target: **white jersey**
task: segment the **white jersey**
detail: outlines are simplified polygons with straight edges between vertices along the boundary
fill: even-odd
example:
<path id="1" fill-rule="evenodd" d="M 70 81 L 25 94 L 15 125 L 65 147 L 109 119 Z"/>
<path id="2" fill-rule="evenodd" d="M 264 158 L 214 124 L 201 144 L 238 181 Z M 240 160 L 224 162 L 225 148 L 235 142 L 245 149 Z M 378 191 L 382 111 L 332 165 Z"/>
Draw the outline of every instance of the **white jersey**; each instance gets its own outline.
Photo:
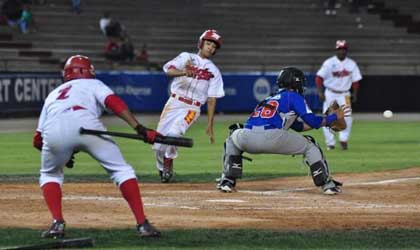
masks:
<path id="1" fill-rule="evenodd" d="M 107 96 L 114 94 L 112 90 L 101 81 L 97 79 L 77 79 L 66 82 L 55 89 L 47 96 L 39 119 L 37 131 L 42 132 L 44 126 L 46 122 L 51 121 L 60 114 L 70 109 L 83 109 L 88 111 L 92 115 L 98 119 L 106 108 L 104 103 Z"/>
<path id="2" fill-rule="evenodd" d="M 340 92 L 349 91 L 353 82 L 361 80 L 362 78 L 360 71 L 355 61 L 347 57 L 342 61 L 338 60 L 337 56 L 333 56 L 324 61 L 322 66 L 316 74 L 324 79 L 323 83 L 326 88 L 336 92 Z"/>
<path id="3" fill-rule="evenodd" d="M 175 68 L 182 71 L 186 66 L 189 63 L 199 71 L 195 78 L 184 76 L 174 78 L 171 85 L 171 92 L 177 95 L 181 96 L 204 103 L 206 102 L 208 97 L 214 97 L 219 98 L 224 96 L 223 81 L 220 71 L 211 60 L 203 58 L 196 54 L 185 52 L 183 52 L 175 58 L 165 64 L 163 69 L 166 73 L 170 68 Z"/>

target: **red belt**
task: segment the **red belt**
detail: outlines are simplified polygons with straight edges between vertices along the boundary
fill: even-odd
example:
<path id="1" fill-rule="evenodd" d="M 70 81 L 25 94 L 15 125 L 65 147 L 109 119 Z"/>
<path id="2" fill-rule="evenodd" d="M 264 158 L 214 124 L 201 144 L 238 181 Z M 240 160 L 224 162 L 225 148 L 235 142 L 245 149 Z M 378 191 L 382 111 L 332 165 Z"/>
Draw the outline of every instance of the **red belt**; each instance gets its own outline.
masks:
<path id="1" fill-rule="evenodd" d="M 74 105 L 76 106 L 73 106 L 69 108 L 65 109 L 68 110 L 73 110 L 74 111 L 87 109 L 83 107 L 78 105 Z"/>
<path id="2" fill-rule="evenodd" d="M 180 101 L 190 105 L 194 105 L 200 107 L 201 105 L 202 104 L 198 101 L 193 100 L 191 99 L 185 98 L 181 96 L 178 95 L 178 97 L 174 92 L 173 94 L 172 92 L 171 97 L 178 99 Z"/>

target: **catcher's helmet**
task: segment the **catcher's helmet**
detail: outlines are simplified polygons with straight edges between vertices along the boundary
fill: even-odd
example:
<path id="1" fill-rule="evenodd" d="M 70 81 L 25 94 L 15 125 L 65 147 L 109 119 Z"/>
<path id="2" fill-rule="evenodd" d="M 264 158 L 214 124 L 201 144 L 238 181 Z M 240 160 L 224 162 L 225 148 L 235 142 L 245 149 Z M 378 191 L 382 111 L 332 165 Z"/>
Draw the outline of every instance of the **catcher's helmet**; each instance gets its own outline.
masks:
<path id="1" fill-rule="evenodd" d="M 281 70 L 277 78 L 277 84 L 279 88 L 285 88 L 293 90 L 299 93 L 299 94 L 303 95 L 304 89 L 306 83 L 306 79 L 303 72 L 300 70 L 294 67 L 286 67 Z"/>
<path id="2" fill-rule="evenodd" d="M 89 58 L 85 56 L 81 55 L 75 55 L 68 58 L 66 62 L 64 67 L 63 76 L 65 82 L 71 80 L 75 79 L 88 78 L 95 78 L 95 70 Z"/>
<path id="3" fill-rule="evenodd" d="M 204 31 L 204 32 L 199 38 L 198 44 L 198 48 L 201 49 L 203 45 L 204 40 L 209 40 L 215 42 L 216 44 L 217 49 L 219 49 L 220 48 L 222 44 L 222 40 L 221 35 L 219 35 L 217 31 L 213 29 L 211 29 Z"/>

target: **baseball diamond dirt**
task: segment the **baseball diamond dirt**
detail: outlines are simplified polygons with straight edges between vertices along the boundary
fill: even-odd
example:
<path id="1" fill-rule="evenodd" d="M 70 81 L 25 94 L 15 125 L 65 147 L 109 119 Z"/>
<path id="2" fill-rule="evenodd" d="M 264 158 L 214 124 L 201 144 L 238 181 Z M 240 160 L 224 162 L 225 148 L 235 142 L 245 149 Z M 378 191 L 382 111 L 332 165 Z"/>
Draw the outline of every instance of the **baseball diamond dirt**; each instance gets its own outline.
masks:
<path id="1" fill-rule="evenodd" d="M 420 228 L 420 195 L 418 191 L 420 184 L 420 166 L 403 170 L 358 174 L 340 174 L 335 177 L 344 182 L 343 193 L 335 196 L 326 196 L 314 187 L 310 177 L 300 177 L 280 178 L 262 181 L 243 181 L 238 184 L 239 191 L 231 194 L 217 192 L 213 183 L 201 184 L 175 183 L 167 185 L 146 183 L 140 184 L 147 214 L 155 225 L 163 229 L 186 228 L 259 228 L 287 230 L 337 229 L 416 228 Z M 68 227 L 81 228 L 123 228 L 132 227 L 132 216 L 127 205 L 123 202 L 116 187 L 107 183 L 67 183 L 64 187 L 64 214 L 67 220 Z M 0 227 L 15 227 L 44 228 L 50 221 L 50 216 L 46 208 L 37 184 L 33 183 L 24 184 L 2 183 L 0 187 Z"/>

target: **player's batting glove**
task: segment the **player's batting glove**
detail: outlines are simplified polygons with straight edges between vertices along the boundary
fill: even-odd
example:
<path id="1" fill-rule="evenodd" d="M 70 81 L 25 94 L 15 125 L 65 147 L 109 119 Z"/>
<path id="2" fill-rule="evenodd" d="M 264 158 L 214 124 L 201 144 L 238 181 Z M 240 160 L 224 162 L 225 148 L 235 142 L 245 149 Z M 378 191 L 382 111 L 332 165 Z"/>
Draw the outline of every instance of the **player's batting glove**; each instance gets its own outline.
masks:
<path id="1" fill-rule="evenodd" d="M 150 129 L 149 129 L 145 127 L 140 124 L 138 125 L 137 125 L 135 129 L 137 132 L 137 134 L 142 135 L 144 138 L 144 142 L 151 144 L 153 144 L 155 141 L 157 136 L 160 135 L 157 131 Z"/>

